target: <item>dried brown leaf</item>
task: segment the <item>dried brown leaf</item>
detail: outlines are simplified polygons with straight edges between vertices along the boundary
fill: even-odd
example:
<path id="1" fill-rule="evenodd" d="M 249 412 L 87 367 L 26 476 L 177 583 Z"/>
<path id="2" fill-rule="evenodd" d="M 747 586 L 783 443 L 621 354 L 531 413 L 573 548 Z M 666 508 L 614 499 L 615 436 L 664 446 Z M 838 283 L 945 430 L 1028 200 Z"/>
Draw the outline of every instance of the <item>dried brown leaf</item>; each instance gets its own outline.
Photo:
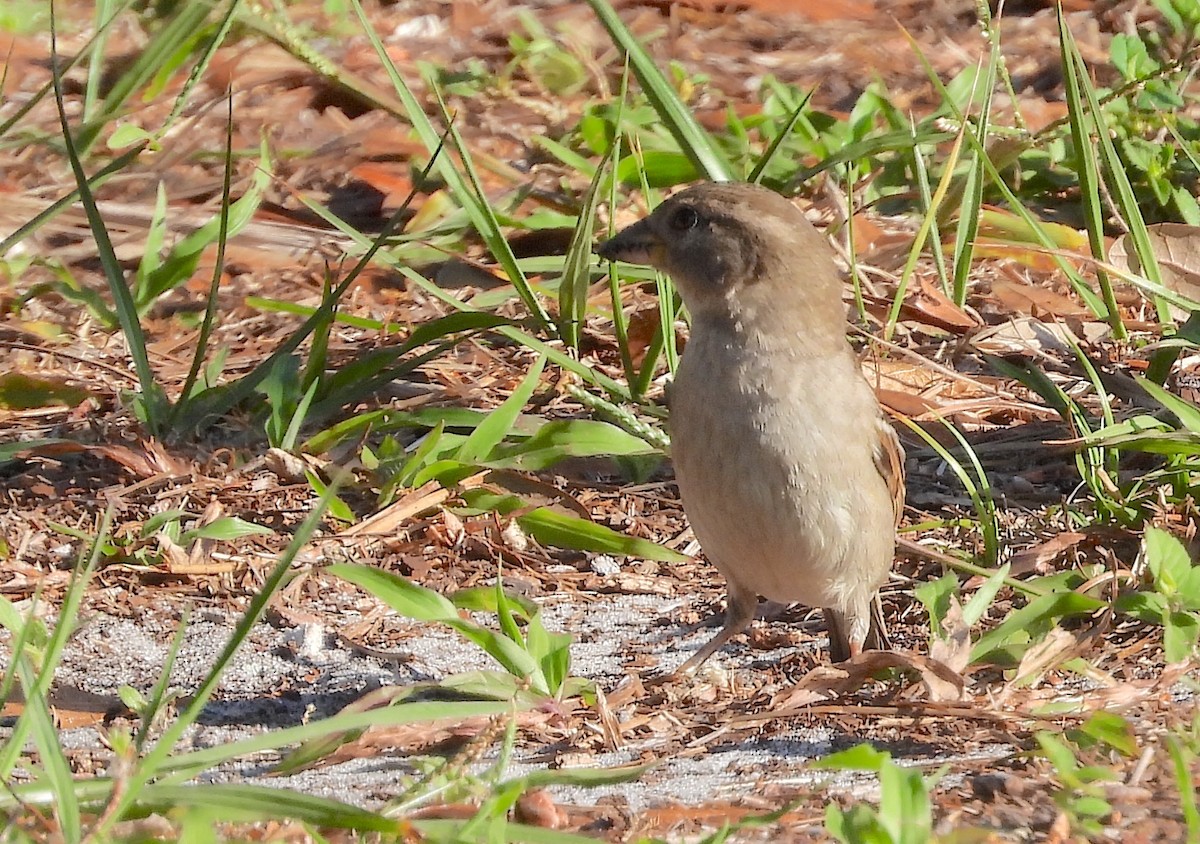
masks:
<path id="1" fill-rule="evenodd" d="M 1146 227 L 1164 286 L 1194 301 L 1200 302 L 1200 227 L 1177 223 L 1162 223 Z M 1132 246 L 1131 235 L 1126 234 L 1112 245 L 1109 251 L 1109 262 L 1126 268 L 1135 273 L 1142 273 L 1141 264 Z M 1183 316 L 1182 310 L 1173 307 L 1173 311 Z"/>
<path id="2" fill-rule="evenodd" d="M 928 700 L 938 702 L 963 700 L 965 681 L 958 672 L 934 658 L 897 651 L 868 651 L 853 659 L 834 665 L 819 665 L 803 677 L 791 688 L 773 702 L 772 708 L 776 710 L 791 709 L 846 696 L 864 685 L 876 672 L 887 669 L 899 669 L 917 674 Z"/>
<path id="3" fill-rule="evenodd" d="M 945 665 L 954 671 L 961 673 L 969 663 L 971 646 L 969 628 L 964 619 L 961 605 L 956 596 L 951 595 L 949 608 L 941 623 L 942 636 L 936 638 L 930 648 L 930 658 Z"/>
<path id="4" fill-rule="evenodd" d="M 1035 572 L 1043 574 L 1049 573 L 1048 565 L 1087 538 L 1085 533 L 1065 531 L 1048 540 L 1015 553 L 1010 560 L 1010 576 L 1016 577 L 1029 572 Z"/>

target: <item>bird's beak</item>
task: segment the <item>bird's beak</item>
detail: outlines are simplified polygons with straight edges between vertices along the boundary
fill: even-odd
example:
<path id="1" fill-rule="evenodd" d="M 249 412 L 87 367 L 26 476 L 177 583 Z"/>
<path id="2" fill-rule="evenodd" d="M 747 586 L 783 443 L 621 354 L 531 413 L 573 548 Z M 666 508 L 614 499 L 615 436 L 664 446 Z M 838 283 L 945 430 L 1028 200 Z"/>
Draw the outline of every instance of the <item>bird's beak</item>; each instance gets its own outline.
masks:
<path id="1" fill-rule="evenodd" d="M 666 246 L 659 237 L 655 234 L 646 219 L 626 228 L 610 239 L 600 244 L 596 251 L 605 261 L 619 261 L 636 264 L 643 264 L 662 268 L 665 257 Z"/>

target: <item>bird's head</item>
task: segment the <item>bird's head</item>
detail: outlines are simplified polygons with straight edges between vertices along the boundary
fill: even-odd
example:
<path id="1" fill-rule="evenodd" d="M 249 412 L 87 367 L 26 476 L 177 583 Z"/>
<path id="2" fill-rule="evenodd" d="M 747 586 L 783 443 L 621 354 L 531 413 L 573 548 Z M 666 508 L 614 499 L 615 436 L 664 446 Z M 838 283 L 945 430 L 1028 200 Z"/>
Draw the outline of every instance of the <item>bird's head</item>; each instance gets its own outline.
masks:
<path id="1" fill-rule="evenodd" d="M 840 282 L 827 244 L 794 204 L 771 190 L 747 183 L 706 183 L 682 191 L 661 204 L 652 214 L 598 246 L 598 253 L 606 260 L 650 265 L 671 275 L 693 317 L 731 315 L 755 302 L 760 308 L 778 306 L 790 311 L 817 308 L 841 323 Z"/>

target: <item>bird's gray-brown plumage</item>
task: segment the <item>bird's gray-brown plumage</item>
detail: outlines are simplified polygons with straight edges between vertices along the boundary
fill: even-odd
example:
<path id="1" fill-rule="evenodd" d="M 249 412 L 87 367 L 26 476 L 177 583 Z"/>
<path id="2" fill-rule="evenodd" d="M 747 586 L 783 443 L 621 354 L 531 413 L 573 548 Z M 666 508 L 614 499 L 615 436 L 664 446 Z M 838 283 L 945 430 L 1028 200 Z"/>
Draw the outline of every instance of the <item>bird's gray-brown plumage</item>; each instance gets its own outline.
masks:
<path id="1" fill-rule="evenodd" d="M 672 456 L 685 511 L 704 552 L 728 580 L 725 628 L 682 666 L 691 672 L 752 621 L 758 597 L 823 607 L 829 624 L 831 656 L 836 662 L 887 644 L 877 593 L 893 561 L 896 525 L 903 502 L 903 451 L 847 341 L 840 281 L 829 246 L 795 206 L 772 191 L 748 184 L 712 183 L 689 188 L 665 201 L 651 215 L 599 246 L 605 259 L 652 265 L 671 275 L 691 315 L 691 334 L 669 396 Z"/>

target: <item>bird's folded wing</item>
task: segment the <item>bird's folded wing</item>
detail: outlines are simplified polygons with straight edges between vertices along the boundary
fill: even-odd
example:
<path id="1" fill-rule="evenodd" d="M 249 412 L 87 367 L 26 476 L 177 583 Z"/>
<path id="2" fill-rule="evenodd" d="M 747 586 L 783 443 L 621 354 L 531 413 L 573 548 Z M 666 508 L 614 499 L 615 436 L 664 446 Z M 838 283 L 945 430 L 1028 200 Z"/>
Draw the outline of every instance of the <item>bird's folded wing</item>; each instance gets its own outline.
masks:
<path id="1" fill-rule="evenodd" d="M 905 496 L 904 451 L 897 434 L 885 417 L 880 416 L 877 421 L 878 438 L 874 451 L 874 459 L 877 470 L 884 479 L 892 497 L 895 521 L 898 526 L 903 510 Z"/>

